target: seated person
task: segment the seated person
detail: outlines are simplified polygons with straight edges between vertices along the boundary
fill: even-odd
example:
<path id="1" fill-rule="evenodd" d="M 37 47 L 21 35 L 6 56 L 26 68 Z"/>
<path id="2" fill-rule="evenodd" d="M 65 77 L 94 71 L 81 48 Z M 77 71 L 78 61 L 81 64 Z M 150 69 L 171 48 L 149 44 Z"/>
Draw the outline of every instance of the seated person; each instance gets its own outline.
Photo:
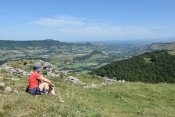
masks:
<path id="1" fill-rule="evenodd" d="M 41 63 L 39 62 L 37 62 L 35 63 L 33 68 L 34 72 L 30 75 L 29 80 L 28 93 L 32 94 L 30 95 L 35 95 L 48 94 L 50 92 L 51 94 L 56 96 L 54 90 L 54 84 L 51 83 L 51 81 L 44 77 L 43 76 L 40 72 L 43 70 L 43 67 Z"/>

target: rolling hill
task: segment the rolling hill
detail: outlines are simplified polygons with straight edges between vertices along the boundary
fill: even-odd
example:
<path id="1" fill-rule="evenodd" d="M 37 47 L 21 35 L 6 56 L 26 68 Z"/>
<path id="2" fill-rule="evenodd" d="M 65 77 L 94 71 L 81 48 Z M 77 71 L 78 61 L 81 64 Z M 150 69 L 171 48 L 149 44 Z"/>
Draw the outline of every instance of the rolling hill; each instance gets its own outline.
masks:
<path id="1" fill-rule="evenodd" d="M 87 45 L 91 45 L 91 44 L 87 42 L 81 43 L 71 43 L 61 42 L 57 40 L 47 39 L 45 40 L 35 40 L 25 41 L 21 41 L 5 40 L 0 40 L 0 49 L 13 49 L 24 48 L 28 49 L 41 47 L 42 48 L 46 48 L 48 49 L 56 47 L 60 48 L 58 47 L 62 46 L 69 46 L 78 45 L 82 45 L 86 46 Z"/>
<path id="2" fill-rule="evenodd" d="M 154 83 L 158 83 L 162 82 L 175 83 L 175 56 L 174 51 L 158 51 L 154 52 L 147 52 L 138 56 L 132 57 L 133 58 L 117 61 L 115 61 L 109 64 L 93 70 L 92 71 L 90 74 L 95 74 L 101 76 L 106 76 L 111 78 L 124 79 L 128 81 L 136 81 Z"/>
<path id="3" fill-rule="evenodd" d="M 172 43 L 154 43 L 148 46 L 147 49 L 150 50 L 175 50 L 175 42 L 170 42 Z"/>

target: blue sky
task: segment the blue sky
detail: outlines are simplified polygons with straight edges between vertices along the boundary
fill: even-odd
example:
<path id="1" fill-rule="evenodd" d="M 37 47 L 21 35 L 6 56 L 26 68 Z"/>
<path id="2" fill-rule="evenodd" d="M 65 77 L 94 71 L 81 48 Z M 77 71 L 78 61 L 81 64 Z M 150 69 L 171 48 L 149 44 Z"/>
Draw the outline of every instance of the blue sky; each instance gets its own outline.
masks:
<path id="1" fill-rule="evenodd" d="M 0 40 L 39 40 L 50 39 L 59 40 L 63 42 L 74 41 L 90 41 L 113 40 L 149 39 L 156 38 L 160 38 L 175 37 L 175 0 L 0 0 Z"/>

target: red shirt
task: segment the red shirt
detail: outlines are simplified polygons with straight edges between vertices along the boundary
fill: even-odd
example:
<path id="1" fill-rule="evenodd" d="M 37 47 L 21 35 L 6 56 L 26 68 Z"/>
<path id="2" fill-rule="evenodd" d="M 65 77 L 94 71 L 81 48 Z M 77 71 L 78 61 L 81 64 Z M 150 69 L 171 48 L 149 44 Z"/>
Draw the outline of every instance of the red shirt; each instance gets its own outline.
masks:
<path id="1" fill-rule="evenodd" d="M 29 81 L 29 88 L 30 90 L 38 86 L 39 86 L 39 82 L 38 78 L 42 75 L 37 72 L 33 72 L 30 76 Z"/>

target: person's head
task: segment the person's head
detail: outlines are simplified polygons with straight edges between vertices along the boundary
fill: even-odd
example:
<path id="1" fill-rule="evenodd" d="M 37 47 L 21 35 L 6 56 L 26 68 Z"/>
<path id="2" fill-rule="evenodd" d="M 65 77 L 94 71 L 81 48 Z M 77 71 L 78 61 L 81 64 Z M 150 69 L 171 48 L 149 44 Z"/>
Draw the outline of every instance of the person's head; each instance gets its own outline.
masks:
<path id="1" fill-rule="evenodd" d="M 33 70 L 39 72 L 41 72 L 43 69 L 43 67 L 41 63 L 40 62 L 36 62 L 34 65 Z"/>

